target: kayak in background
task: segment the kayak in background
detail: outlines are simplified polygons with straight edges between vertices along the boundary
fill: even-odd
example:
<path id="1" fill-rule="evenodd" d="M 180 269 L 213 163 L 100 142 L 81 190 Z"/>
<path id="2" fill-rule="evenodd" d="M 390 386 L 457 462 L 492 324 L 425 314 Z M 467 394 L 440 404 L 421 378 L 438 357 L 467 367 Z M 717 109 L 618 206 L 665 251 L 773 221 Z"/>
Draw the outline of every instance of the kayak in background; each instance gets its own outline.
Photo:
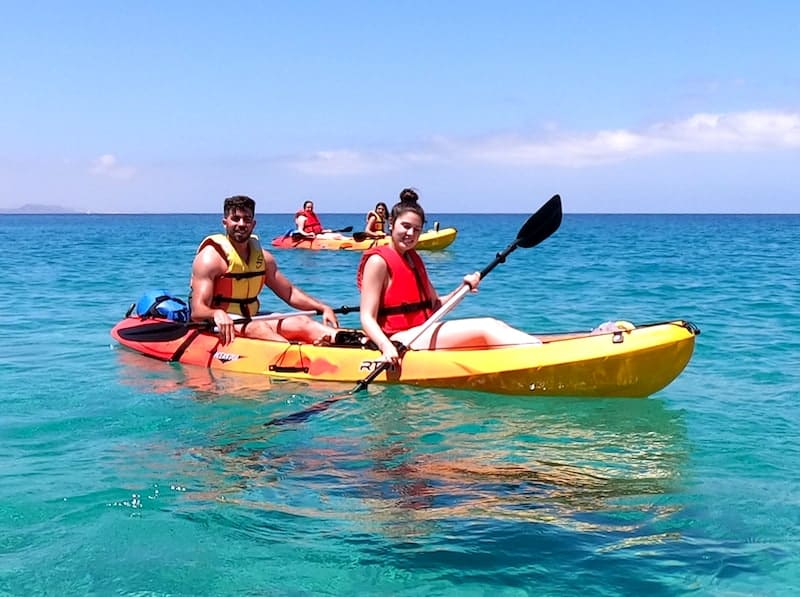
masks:
<path id="1" fill-rule="evenodd" d="M 365 234 L 356 232 L 352 237 L 344 237 L 340 239 L 316 238 L 305 237 L 300 233 L 289 233 L 272 239 L 271 243 L 272 247 L 291 249 L 326 250 L 348 250 L 357 251 L 364 250 L 374 247 L 388 244 L 390 239 L 388 235 L 381 238 L 367 238 Z M 452 228 L 431 229 L 421 233 L 415 249 L 419 250 L 441 250 L 452 244 L 456 240 L 457 230 Z"/>

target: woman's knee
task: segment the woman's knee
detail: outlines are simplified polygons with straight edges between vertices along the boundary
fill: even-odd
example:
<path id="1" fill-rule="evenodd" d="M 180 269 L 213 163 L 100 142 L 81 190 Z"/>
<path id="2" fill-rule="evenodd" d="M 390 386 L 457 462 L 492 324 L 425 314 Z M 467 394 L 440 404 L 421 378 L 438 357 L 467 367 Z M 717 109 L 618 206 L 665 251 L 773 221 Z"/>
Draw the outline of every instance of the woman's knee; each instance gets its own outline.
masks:
<path id="1" fill-rule="evenodd" d="M 466 328 L 475 330 L 488 329 L 493 329 L 501 326 L 505 326 L 506 324 L 494 318 L 488 317 L 480 317 L 478 318 L 473 318 L 462 320 L 462 325 Z"/>

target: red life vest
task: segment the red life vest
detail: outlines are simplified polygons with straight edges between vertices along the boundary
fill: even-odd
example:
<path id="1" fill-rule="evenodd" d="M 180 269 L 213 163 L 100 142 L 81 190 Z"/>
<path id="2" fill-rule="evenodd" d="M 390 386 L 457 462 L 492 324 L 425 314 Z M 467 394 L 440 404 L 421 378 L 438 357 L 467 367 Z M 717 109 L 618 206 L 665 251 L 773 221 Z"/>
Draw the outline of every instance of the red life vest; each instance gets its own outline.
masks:
<path id="1" fill-rule="evenodd" d="M 304 210 L 300 210 L 295 215 L 295 219 L 302 215 L 306 217 L 302 231 L 308 233 L 320 234 L 323 230 L 321 223 L 314 211 L 308 212 Z"/>
<path id="2" fill-rule="evenodd" d="M 390 246 L 385 245 L 367 250 L 362 256 L 357 272 L 357 287 L 361 290 L 364 264 L 371 255 L 378 255 L 386 262 L 389 272 L 390 280 L 383 294 L 377 316 L 377 321 L 384 333 L 390 335 L 424 323 L 433 312 L 433 301 L 427 294 L 429 279 L 424 264 L 416 251 L 412 250 L 407 252 L 413 266 Z"/>

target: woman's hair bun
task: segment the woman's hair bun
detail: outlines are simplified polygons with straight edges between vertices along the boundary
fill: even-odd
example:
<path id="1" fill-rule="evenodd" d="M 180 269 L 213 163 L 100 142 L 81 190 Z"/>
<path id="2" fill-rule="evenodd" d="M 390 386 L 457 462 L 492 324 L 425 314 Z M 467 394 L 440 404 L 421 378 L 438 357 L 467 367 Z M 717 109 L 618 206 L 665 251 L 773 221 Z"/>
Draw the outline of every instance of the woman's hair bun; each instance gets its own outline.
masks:
<path id="1" fill-rule="evenodd" d="M 419 199 L 418 193 L 414 189 L 410 188 L 406 188 L 401 191 L 399 196 L 400 202 L 405 203 L 411 203 L 416 204 Z"/>

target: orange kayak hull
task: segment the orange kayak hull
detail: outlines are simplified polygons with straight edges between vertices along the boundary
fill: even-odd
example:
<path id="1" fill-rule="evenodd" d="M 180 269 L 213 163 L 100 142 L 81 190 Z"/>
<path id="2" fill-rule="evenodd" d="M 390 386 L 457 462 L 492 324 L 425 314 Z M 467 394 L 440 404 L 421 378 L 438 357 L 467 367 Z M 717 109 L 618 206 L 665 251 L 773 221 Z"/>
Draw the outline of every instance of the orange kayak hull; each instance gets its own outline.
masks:
<path id="1" fill-rule="evenodd" d="M 699 331 L 691 322 L 675 320 L 638 326 L 633 329 L 602 333 L 578 332 L 551 336 L 537 335 L 543 344 L 452 350 L 410 350 L 404 355 L 401 369 L 382 373 L 376 383 L 396 383 L 427 387 L 463 389 L 510 395 L 535 396 L 644 397 L 663 389 L 681 373 L 690 361 Z M 117 323 L 111 331 L 112 337 L 128 349 L 156 359 L 233 372 L 263 375 L 271 378 L 354 384 L 380 364 L 381 354 L 360 344 L 324 346 L 240 338 L 223 347 L 214 333 L 175 322 L 130 316 Z"/>

